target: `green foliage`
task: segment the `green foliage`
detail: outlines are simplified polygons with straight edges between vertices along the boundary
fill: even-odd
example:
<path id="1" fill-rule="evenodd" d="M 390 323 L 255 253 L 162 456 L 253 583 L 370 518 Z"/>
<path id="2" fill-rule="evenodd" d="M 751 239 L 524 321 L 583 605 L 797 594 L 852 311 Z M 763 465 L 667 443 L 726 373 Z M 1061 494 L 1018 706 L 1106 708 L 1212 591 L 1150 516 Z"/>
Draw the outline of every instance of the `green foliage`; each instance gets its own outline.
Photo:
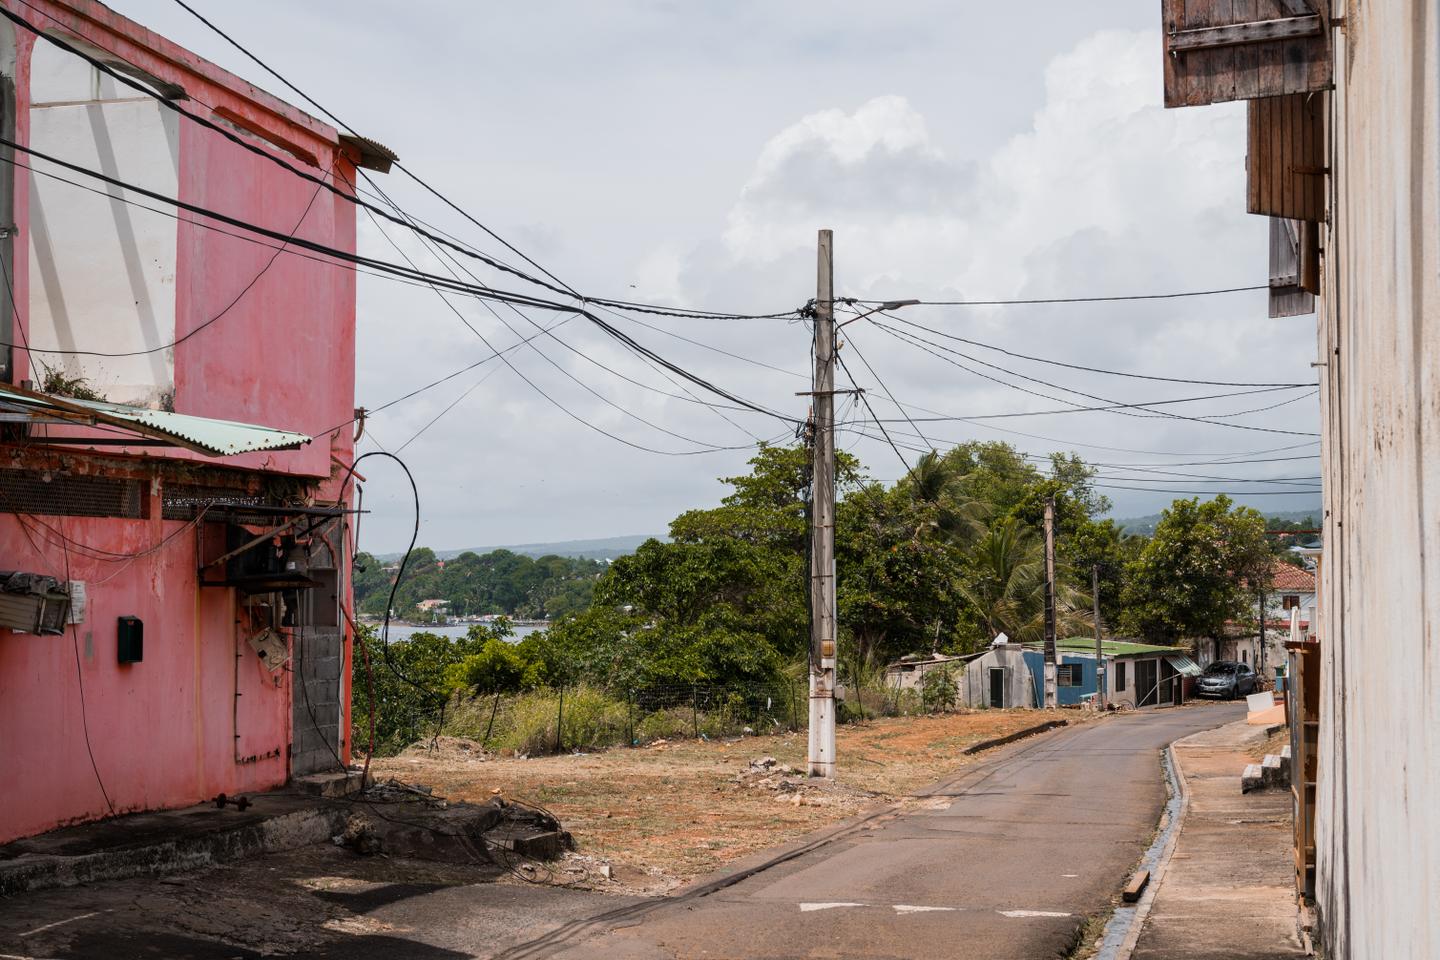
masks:
<path id="1" fill-rule="evenodd" d="M 929 671 L 925 674 L 921 686 L 921 699 L 924 709 L 929 713 L 954 709 L 958 701 L 958 691 L 955 673 L 948 665 Z"/>
<path id="2" fill-rule="evenodd" d="M 449 560 L 439 560 L 432 549 L 421 547 L 412 553 L 394 600 L 395 615 L 425 618 L 415 605 L 426 599 L 448 600 L 450 614 L 462 616 L 494 614 L 529 619 L 555 619 L 577 613 L 588 607 L 594 583 L 607 567 L 598 560 L 546 556 L 534 559 L 502 549 L 481 555 L 469 551 Z M 370 554 L 362 553 L 356 557 L 357 569 L 355 580 L 356 603 L 363 613 L 383 617 L 394 575 Z"/>
<path id="3" fill-rule="evenodd" d="M 376 751 L 390 753 L 438 731 L 446 703 L 465 684 L 458 672 L 467 658 L 478 655 L 492 642 L 503 642 L 509 627 L 502 623 L 496 628 L 473 626 L 466 637 L 454 638 L 420 632 L 382 647 L 375 630 L 363 626 L 356 642 L 364 645 L 352 656 L 352 742 L 361 746 L 369 743 L 370 691 L 373 687 L 376 722 Z M 369 650 L 369 670 L 366 666 L 365 649 Z"/>
<path id="4" fill-rule="evenodd" d="M 1177 500 L 1163 513 L 1154 534 L 1125 569 L 1122 624 L 1127 630 L 1155 642 L 1172 643 L 1184 639 L 1221 636 L 1227 621 L 1247 618 L 1253 590 L 1268 585 L 1270 554 L 1264 538 L 1265 521 L 1257 511 L 1242 506 L 1232 509 L 1229 498 L 1221 496 L 1202 504 L 1197 499 Z"/>

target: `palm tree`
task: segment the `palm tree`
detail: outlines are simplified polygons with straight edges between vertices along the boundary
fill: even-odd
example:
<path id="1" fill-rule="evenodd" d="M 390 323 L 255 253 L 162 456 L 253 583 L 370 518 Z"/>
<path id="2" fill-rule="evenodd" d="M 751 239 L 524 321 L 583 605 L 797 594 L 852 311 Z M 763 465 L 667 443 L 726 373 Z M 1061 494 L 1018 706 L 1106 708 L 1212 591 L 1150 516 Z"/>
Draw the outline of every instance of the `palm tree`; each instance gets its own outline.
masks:
<path id="1" fill-rule="evenodd" d="M 971 575 L 958 585 L 961 595 L 974 607 L 991 638 L 1003 632 L 1016 642 L 1038 642 L 1044 639 L 1045 581 L 1043 545 L 1035 535 L 1011 517 L 991 527 L 970 552 Z M 1056 594 L 1057 634 L 1064 636 L 1084 626 L 1086 620 L 1077 609 L 1078 593 L 1057 577 Z"/>
<path id="2" fill-rule="evenodd" d="M 925 507 L 925 517 L 913 532 L 917 540 L 929 532 L 952 542 L 972 542 L 984 532 L 985 505 L 965 494 L 961 477 L 951 461 L 932 450 L 921 456 L 902 483 L 920 506 Z"/>

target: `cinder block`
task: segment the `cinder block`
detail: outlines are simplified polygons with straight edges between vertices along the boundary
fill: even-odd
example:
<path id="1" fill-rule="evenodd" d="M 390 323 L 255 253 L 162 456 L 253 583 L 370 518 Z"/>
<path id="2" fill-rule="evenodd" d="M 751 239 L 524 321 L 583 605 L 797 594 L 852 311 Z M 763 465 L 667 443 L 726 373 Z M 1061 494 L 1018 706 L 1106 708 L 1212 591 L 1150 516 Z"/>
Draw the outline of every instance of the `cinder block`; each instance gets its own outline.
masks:
<path id="1" fill-rule="evenodd" d="M 1241 785 L 1242 793 L 1246 793 L 1260 789 L 1264 786 L 1264 777 L 1261 765 L 1252 763 L 1246 766 L 1241 777 Z"/>

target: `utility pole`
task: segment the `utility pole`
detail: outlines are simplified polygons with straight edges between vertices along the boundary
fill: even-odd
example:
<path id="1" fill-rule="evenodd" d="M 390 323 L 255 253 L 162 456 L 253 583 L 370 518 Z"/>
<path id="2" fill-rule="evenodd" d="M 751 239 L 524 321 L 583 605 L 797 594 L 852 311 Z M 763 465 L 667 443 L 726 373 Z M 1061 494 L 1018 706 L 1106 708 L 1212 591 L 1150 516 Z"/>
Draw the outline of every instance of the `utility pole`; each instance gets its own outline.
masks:
<path id="1" fill-rule="evenodd" d="M 1045 709 L 1057 708 L 1057 675 L 1054 534 L 1054 497 L 1046 498 L 1044 518 L 1045 588 L 1044 633 L 1044 681 Z"/>
<path id="2" fill-rule="evenodd" d="M 834 403 L 835 328 L 833 302 L 833 233 L 825 228 L 818 235 L 817 291 L 814 314 L 814 383 L 813 388 L 814 432 L 812 486 L 811 601 L 811 645 L 809 690 L 808 775 L 833 778 L 835 773 L 835 709 L 837 601 L 835 571 L 835 484 Z"/>
<path id="3" fill-rule="evenodd" d="M 1102 626 L 1100 609 L 1098 576 L 1099 564 L 1092 564 L 1092 594 L 1095 636 L 1097 691 L 1098 701 L 1102 709 L 1108 709 L 1108 669 L 1103 658 L 1102 635 Z"/>
<path id="4" fill-rule="evenodd" d="M 1262 675 L 1267 661 L 1266 640 L 1266 611 L 1267 598 L 1263 587 L 1258 594 L 1259 618 L 1258 628 L 1259 636 L 1259 644 L 1257 652 L 1257 662 L 1254 666 L 1256 672 Z"/>

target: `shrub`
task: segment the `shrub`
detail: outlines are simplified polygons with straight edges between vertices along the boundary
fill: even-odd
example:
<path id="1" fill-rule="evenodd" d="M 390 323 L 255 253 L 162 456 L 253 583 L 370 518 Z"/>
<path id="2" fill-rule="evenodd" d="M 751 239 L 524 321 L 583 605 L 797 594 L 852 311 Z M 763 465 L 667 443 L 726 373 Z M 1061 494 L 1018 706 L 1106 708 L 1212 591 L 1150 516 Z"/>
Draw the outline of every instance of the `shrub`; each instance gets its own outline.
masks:
<path id="1" fill-rule="evenodd" d="M 922 705 L 928 713 L 953 709 L 959 701 L 955 675 L 949 666 L 926 672 L 922 683 L 921 696 Z"/>
<path id="2" fill-rule="evenodd" d="M 593 750 L 624 743 L 627 719 L 626 704 L 593 687 L 565 688 L 562 706 L 560 692 L 550 689 L 533 691 L 503 700 L 489 744 L 492 749 L 511 749 L 518 753 L 537 754 L 552 752 L 556 747 L 557 720 L 560 725 L 560 745 L 562 750 Z M 472 721 L 485 714 L 484 709 L 476 709 L 472 715 Z"/>
<path id="3" fill-rule="evenodd" d="M 687 707 L 670 707 L 650 713 L 637 721 L 635 727 L 635 739 L 637 743 L 644 743 L 659 739 L 678 739 L 692 736 L 694 731 L 692 710 Z"/>

